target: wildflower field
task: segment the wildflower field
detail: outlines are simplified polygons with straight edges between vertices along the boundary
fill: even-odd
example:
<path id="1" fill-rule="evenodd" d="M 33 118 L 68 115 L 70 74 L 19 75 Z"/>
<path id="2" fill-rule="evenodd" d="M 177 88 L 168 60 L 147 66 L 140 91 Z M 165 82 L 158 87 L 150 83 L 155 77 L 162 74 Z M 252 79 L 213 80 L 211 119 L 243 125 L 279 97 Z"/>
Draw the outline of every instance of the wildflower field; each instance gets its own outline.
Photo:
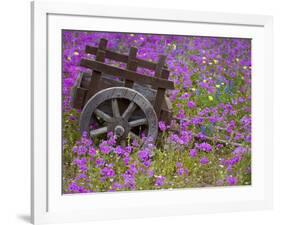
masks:
<path id="1" fill-rule="evenodd" d="M 62 56 L 63 118 L 63 193 L 77 193 L 140 190 L 148 190 L 224 186 L 251 184 L 251 39 L 245 39 L 186 36 L 93 32 L 72 31 L 64 30 L 62 34 L 63 42 Z M 86 45 L 97 46 L 101 38 L 106 38 L 108 42 L 107 48 L 113 51 L 128 54 L 130 46 L 138 47 L 138 58 L 157 62 L 159 54 L 167 55 L 166 65 L 170 71 L 169 80 L 174 82 L 175 90 L 167 91 L 168 97 L 171 100 L 174 120 L 169 124 L 159 120 L 159 130 L 157 142 L 143 146 L 136 140 L 128 140 L 125 146 L 120 144 L 112 133 L 108 133 L 106 138 L 90 138 L 86 132 L 81 135 L 79 127 L 79 118 L 81 111 L 73 108 L 71 104 L 72 97 L 71 92 L 80 73 L 88 70 L 79 66 L 81 58 L 88 57 L 84 50 Z M 142 70 L 146 75 L 153 76 L 150 71 Z M 116 66 L 124 66 L 117 64 L 112 64 Z"/>

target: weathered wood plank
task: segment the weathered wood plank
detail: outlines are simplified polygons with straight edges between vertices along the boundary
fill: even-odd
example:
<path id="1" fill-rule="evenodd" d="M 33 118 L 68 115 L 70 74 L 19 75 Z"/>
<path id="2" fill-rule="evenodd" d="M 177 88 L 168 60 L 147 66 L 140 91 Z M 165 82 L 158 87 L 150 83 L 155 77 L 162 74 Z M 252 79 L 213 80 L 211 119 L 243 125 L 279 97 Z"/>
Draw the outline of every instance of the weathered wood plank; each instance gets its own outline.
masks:
<path id="1" fill-rule="evenodd" d="M 93 96 L 98 90 L 100 85 L 101 73 L 101 72 L 94 70 L 92 72 L 91 81 L 89 86 L 89 90 L 86 97 L 86 101 L 92 97 L 90 96 Z"/>
<path id="2" fill-rule="evenodd" d="M 129 57 L 130 56 L 119 53 L 114 52 L 107 49 L 105 51 L 105 58 L 106 58 L 117 61 L 125 63 L 129 63 L 128 62 Z M 136 58 L 137 63 L 139 67 L 141 67 L 152 70 L 155 70 L 156 68 L 157 63 L 148 61 L 141 59 Z M 96 47 L 91 46 L 87 45 L 85 51 L 86 53 L 96 55 L 98 48 Z"/>
<path id="3" fill-rule="evenodd" d="M 136 57 L 138 49 L 134 47 L 131 47 L 129 53 L 127 66 L 127 70 L 134 71 L 136 71 L 138 66 L 137 64 Z M 135 83 L 131 80 L 126 79 L 125 82 L 125 87 L 132 88 L 134 84 Z"/>
<path id="4" fill-rule="evenodd" d="M 130 71 L 113 66 L 103 63 L 91 60 L 85 59 L 81 59 L 80 63 L 80 67 L 81 66 L 94 70 L 99 71 L 102 73 L 111 74 L 117 77 L 123 77 L 126 79 L 131 80 L 135 82 L 137 82 L 141 84 L 146 84 L 151 85 L 158 88 L 173 89 L 174 89 L 174 84 L 173 82 L 166 79 L 165 79 L 154 77 L 147 76 L 136 72 Z"/>
<path id="5" fill-rule="evenodd" d="M 100 83 L 101 73 L 100 71 L 94 70 L 92 72 L 91 83 L 90 81 L 89 91 L 87 92 L 86 101 L 98 91 Z M 97 50 L 96 57 L 96 61 L 103 62 L 105 61 L 105 51 L 107 44 L 107 40 L 105 39 L 100 39 L 99 46 Z"/>
<path id="6" fill-rule="evenodd" d="M 161 108 L 160 119 L 158 120 L 163 121 L 164 121 L 168 123 L 170 123 L 170 122 L 172 118 L 172 104 L 170 100 L 166 94 L 165 94 L 163 103 L 162 104 Z"/>
<path id="7" fill-rule="evenodd" d="M 73 103 L 72 102 L 74 108 L 78 109 L 82 109 L 84 105 L 85 98 L 87 94 L 88 90 L 84 88 L 78 87 L 76 89 L 75 95 L 73 99 L 74 100 Z"/>
<path id="8" fill-rule="evenodd" d="M 156 66 L 155 73 L 155 77 L 160 77 L 162 72 L 162 70 L 165 64 L 166 56 L 164 55 L 160 55 L 159 58 L 158 62 Z"/>
<path id="9" fill-rule="evenodd" d="M 156 113 L 158 118 L 160 117 L 160 114 L 162 109 L 162 105 L 165 99 L 165 95 L 166 89 L 161 87 L 158 87 L 156 97 L 154 104 L 154 109 Z M 166 79 L 169 77 L 169 71 L 165 69 L 163 69 L 161 73 L 161 78 Z"/>

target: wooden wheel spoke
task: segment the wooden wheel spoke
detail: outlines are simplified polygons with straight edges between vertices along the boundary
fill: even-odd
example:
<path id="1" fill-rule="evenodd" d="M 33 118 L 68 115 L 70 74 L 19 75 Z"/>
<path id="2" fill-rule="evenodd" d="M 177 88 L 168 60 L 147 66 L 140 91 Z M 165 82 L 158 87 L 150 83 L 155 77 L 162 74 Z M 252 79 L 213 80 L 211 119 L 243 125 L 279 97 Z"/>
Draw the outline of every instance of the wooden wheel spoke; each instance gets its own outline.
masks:
<path id="1" fill-rule="evenodd" d="M 112 107 L 113 117 L 117 118 L 120 117 L 120 113 L 118 104 L 117 99 L 112 99 Z"/>
<path id="2" fill-rule="evenodd" d="M 124 112 L 122 116 L 123 119 L 127 119 L 128 120 L 136 108 L 138 106 L 133 102 L 132 101 Z"/>
<path id="3" fill-rule="evenodd" d="M 111 122 L 112 121 L 112 117 L 107 114 L 104 112 L 98 109 L 97 109 L 93 112 L 95 112 L 95 114 L 106 122 Z"/>
<path id="4" fill-rule="evenodd" d="M 108 129 L 107 127 L 102 127 L 100 128 L 91 130 L 90 132 L 90 136 L 93 137 L 98 136 L 96 135 L 100 135 L 106 133 L 107 133 Z"/>
<path id="5" fill-rule="evenodd" d="M 129 126 L 132 128 L 138 126 L 147 124 L 147 119 L 145 118 L 141 119 L 140 119 L 132 121 L 129 122 Z"/>

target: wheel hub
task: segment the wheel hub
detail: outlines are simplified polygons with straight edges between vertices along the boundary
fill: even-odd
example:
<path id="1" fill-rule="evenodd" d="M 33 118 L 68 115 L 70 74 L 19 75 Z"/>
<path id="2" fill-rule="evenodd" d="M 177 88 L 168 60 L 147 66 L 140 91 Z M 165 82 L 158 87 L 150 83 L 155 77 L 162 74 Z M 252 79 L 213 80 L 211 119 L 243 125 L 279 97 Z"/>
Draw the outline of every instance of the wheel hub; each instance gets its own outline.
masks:
<path id="1" fill-rule="evenodd" d="M 125 131 L 124 127 L 120 126 L 122 125 L 117 125 L 114 129 L 114 133 L 117 137 L 121 137 L 124 133 Z"/>
<path id="2" fill-rule="evenodd" d="M 108 124 L 108 130 L 113 132 L 117 137 L 117 138 L 121 138 L 126 136 L 128 134 L 129 130 L 129 125 L 127 121 L 121 118 L 114 118 L 112 122 Z"/>

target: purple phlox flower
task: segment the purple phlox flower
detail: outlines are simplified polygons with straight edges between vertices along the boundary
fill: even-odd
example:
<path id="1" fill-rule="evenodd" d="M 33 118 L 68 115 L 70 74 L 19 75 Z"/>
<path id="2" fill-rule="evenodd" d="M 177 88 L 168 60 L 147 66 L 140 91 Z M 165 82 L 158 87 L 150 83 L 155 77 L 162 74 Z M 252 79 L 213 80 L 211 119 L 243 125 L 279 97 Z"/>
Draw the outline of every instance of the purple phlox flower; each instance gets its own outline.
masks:
<path id="1" fill-rule="evenodd" d="M 131 158 L 128 156 L 127 156 L 123 158 L 123 161 L 125 165 L 128 165 L 130 161 Z"/>
<path id="2" fill-rule="evenodd" d="M 139 160 L 143 162 L 144 161 L 149 160 L 150 156 L 150 152 L 148 148 L 145 148 L 141 150 L 138 152 L 138 158 L 141 159 Z"/>
<path id="3" fill-rule="evenodd" d="M 83 187 L 78 185 L 74 182 L 73 182 L 69 184 L 68 189 L 70 192 L 75 193 L 85 193 L 90 191 L 87 190 Z"/>
<path id="4" fill-rule="evenodd" d="M 232 173 L 232 164 L 229 164 L 226 168 L 228 173 Z"/>
<path id="5" fill-rule="evenodd" d="M 78 192 L 79 192 L 79 186 L 74 182 L 70 183 L 68 186 L 68 190 L 71 192 L 75 192 L 73 193 Z"/>
<path id="6" fill-rule="evenodd" d="M 230 176 L 229 175 L 226 179 L 226 181 L 228 184 L 229 185 L 236 185 L 238 181 L 236 177 Z"/>
<path id="7" fill-rule="evenodd" d="M 148 168 L 149 167 L 151 166 L 152 161 L 151 160 L 147 160 L 142 162 L 144 166 Z"/>
<path id="8" fill-rule="evenodd" d="M 114 164 L 112 163 L 108 164 L 106 164 L 107 167 L 112 168 L 113 168 Z"/>
<path id="9" fill-rule="evenodd" d="M 201 165 L 205 165 L 209 163 L 209 159 L 206 157 L 202 157 L 199 162 L 200 162 Z"/>
<path id="10" fill-rule="evenodd" d="M 240 123 L 241 123 L 243 127 L 247 127 L 251 125 L 251 117 L 250 117 L 246 115 L 244 116 L 240 119 Z"/>
<path id="11" fill-rule="evenodd" d="M 84 157 L 80 159 L 78 158 L 77 157 L 74 161 L 74 164 L 78 166 L 79 170 L 84 171 L 84 172 L 87 171 L 87 159 Z"/>
<path id="12" fill-rule="evenodd" d="M 237 148 L 233 150 L 232 154 L 237 155 L 241 155 L 247 152 L 247 148 L 241 146 L 237 147 Z"/>
<path id="13" fill-rule="evenodd" d="M 238 100 L 239 103 L 241 103 L 245 102 L 245 99 L 243 97 L 239 97 Z"/>
<path id="14" fill-rule="evenodd" d="M 107 143 L 109 146 L 114 146 L 116 143 L 116 136 L 112 133 L 114 132 L 109 132 L 107 135 L 108 138 Z"/>
<path id="15" fill-rule="evenodd" d="M 141 140 L 142 138 L 143 144 L 144 142 L 146 146 L 150 145 L 151 146 L 155 146 L 152 144 L 153 140 L 152 137 L 148 137 L 144 135 L 146 134 L 142 133 L 141 136 Z"/>
<path id="16" fill-rule="evenodd" d="M 251 141 L 251 134 L 247 135 L 246 135 L 244 139 L 244 141 L 250 143 Z"/>
<path id="17" fill-rule="evenodd" d="M 189 94 L 186 92 L 180 96 L 179 99 L 184 100 L 189 98 Z"/>
<path id="18" fill-rule="evenodd" d="M 77 145 L 76 147 L 75 145 L 72 149 L 73 152 L 76 153 L 77 153 L 78 149 Z"/>
<path id="19" fill-rule="evenodd" d="M 229 113 L 229 115 L 234 116 L 238 113 L 234 110 L 230 110 Z"/>
<path id="20" fill-rule="evenodd" d="M 181 120 L 180 123 L 180 129 L 184 131 L 184 130 L 188 129 L 188 125 L 189 126 L 192 124 L 191 121 L 189 121 Z"/>
<path id="21" fill-rule="evenodd" d="M 202 117 L 204 116 L 208 117 L 211 111 L 210 108 L 207 107 L 205 108 L 200 111 L 199 111 L 198 115 Z"/>
<path id="22" fill-rule="evenodd" d="M 102 141 L 99 146 L 100 150 L 103 154 L 109 154 L 111 152 L 112 148 L 113 147 L 109 146 L 107 141 Z"/>
<path id="23" fill-rule="evenodd" d="M 183 164 L 181 162 L 177 162 L 176 165 L 177 168 L 183 167 Z"/>
<path id="24" fill-rule="evenodd" d="M 104 165 L 105 164 L 105 160 L 102 158 L 97 158 L 96 161 L 96 165 L 99 167 Z"/>
<path id="25" fill-rule="evenodd" d="M 229 111 L 228 112 L 232 110 L 233 110 L 233 106 L 231 104 L 227 103 L 227 105 L 226 103 L 224 107 L 225 111 Z"/>
<path id="26" fill-rule="evenodd" d="M 223 147 L 223 144 L 216 144 L 216 146 L 219 150 L 220 149 Z"/>
<path id="27" fill-rule="evenodd" d="M 208 80 L 206 79 L 203 81 L 199 82 L 199 86 L 204 89 L 208 89 L 209 87 Z"/>
<path id="28" fill-rule="evenodd" d="M 155 186 L 160 187 L 164 185 L 166 178 L 163 176 L 158 176 L 157 178 L 156 176 Z"/>
<path id="29" fill-rule="evenodd" d="M 86 179 L 87 178 L 86 174 L 82 173 L 80 174 L 77 175 L 79 176 L 76 176 L 75 180 Z"/>
<path id="30" fill-rule="evenodd" d="M 88 137 L 88 133 L 85 131 L 83 131 L 82 136 L 82 138 L 87 138 Z"/>
<path id="31" fill-rule="evenodd" d="M 242 134 L 237 132 L 234 138 L 234 140 L 237 140 L 235 141 L 240 140 L 244 137 L 243 136 Z"/>
<path id="32" fill-rule="evenodd" d="M 226 166 L 232 166 L 238 163 L 242 159 L 241 155 L 235 155 L 234 157 L 223 161 L 223 164 Z"/>
<path id="33" fill-rule="evenodd" d="M 81 140 L 81 144 L 85 146 L 91 146 L 92 144 L 92 140 L 90 139 L 86 136 L 82 136 Z"/>
<path id="34" fill-rule="evenodd" d="M 187 105 L 188 107 L 188 108 L 192 109 L 196 107 L 196 106 L 195 102 L 191 101 L 189 101 Z"/>
<path id="35" fill-rule="evenodd" d="M 205 142 L 198 144 L 197 143 L 195 144 L 197 148 L 198 149 L 205 152 L 211 152 L 212 150 L 212 146 L 209 144 Z"/>
<path id="36" fill-rule="evenodd" d="M 129 168 L 128 172 L 133 175 L 137 174 L 138 173 L 138 169 L 137 169 L 136 165 L 132 164 L 129 166 Z"/>
<path id="37" fill-rule="evenodd" d="M 125 153 L 127 157 L 128 155 L 126 154 L 130 154 L 132 151 L 133 150 L 132 146 L 126 146 L 125 149 L 124 155 Z"/>
<path id="38" fill-rule="evenodd" d="M 179 144 L 183 144 L 183 142 L 179 137 L 178 135 L 173 133 L 174 134 L 171 134 L 169 138 L 172 143 Z"/>
<path id="39" fill-rule="evenodd" d="M 209 119 L 210 123 L 214 124 L 214 123 L 218 122 L 218 118 L 214 116 L 211 116 L 207 119 Z"/>
<path id="40" fill-rule="evenodd" d="M 153 177 L 154 176 L 154 172 L 152 170 L 148 170 L 147 173 L 148 177 Z"/>
<path id="41" fill-rule="evenodd" d="M 180 144 L 188 145 L 189 143 L 192 139 L 192 133 L 187 131 L 182 131 L 181 133 L 180 140 Z"/>
<path id="42" fill-rule="evenodd" d="M 184 175 L 185 170 L 183 169 L 185 168 L 177 168 L 177 174 L 180 176 Z"/>
<path id="43" fill-rule="evenodd" d="M 177 170 L 176 171 L 179 176 L 183 176 L 184 174 L 187 175 L 188 175 L 188 169 L 184 169 L 183 167 L 183 163 L 179 162 L 176 163 L 176 168 Z"/>
<path id="44" fill-rule="evenodd" d="M 139 144 L 137 140 L 135 138 L 132 142 L 132 146 L 135 147 L 139 147 Z"/>
<path id="45" fill-rule="evenodd" d="M 193 126 L 194 125 L 196 126 L 202 124 L 204 122 L 203 118 L 197 117 L 193 118 L 192 119 Z"/>
<path id="46" fill-rule="evenodd" d="M 169 91 L 169 97 L 171 101 L 175 101 L 179 92 L 181 91 L 176 89 L 174 90 Z"/>
<path id="47" fill-rule="evenodd" d="M 88 152 L 91 157 L 94 157 L 96 155 L 96 151 L 94 147 L 90 147 L 89 150 L 89 152 Z"/>
<path id="48" fill-rule="evenodd" d="M 162 132 L 166 131 L 167 127 L 168 126 L 166 126 L 164 121 L 159 121 L 159 128 Z"/>
<path id="49" fill-rule="evenodd" d="M 197 150 L 195 149 L 190 149 L 189 154 L 189 155 L 191 158 L 195 158 L 197 155 Z"/>
<path id="50" fill-rule="evenodd" d="M 114 151 L 113 149 L 114 153 L 116 153 L 117 155 L 121 155 L 125 152 L 124 151 L 123 147 L 119 146 L 118 145 L 115 149 L 114 147 Z"/>
<path id="51" fill-rule="evenodd" d="M 231 133 L 236 126 L 235 123 L 235 121 L 231 120 L 228 124 L 226 130 L 228 133 Z"/>
<path id="52" fill-rule="evenodd" d="M 124 172 L 126 173 L 122 175 L 122 176 L 124 180 L 124 187 L 129 188 L 132 190 L 134 190 L 136 186 L 135 177 L 135 176 L 127 172 Z"/>
<path id="53" fill-rule="evenodd" d="M 180 109 L 177 115 L 178 120 L 179 119 L 183 119 L 186 118 L 185 113 L 183 109 Z"/>
<path id="54" fill-rule="evenodd" d="M 83 146 L 78 146 L 77 153 L 79 155 L 85 155 L 87 152 L 87 147 L 82 145 Z"/>
<path id="55" fill-rule="evenodd" d="M 113 182 L 112 189 L 113 190 L 121 190 L 122 189 L 122 185 L 119 183 L 115 182 L 114 184 Z"/>
<path id="56" fill-rule="evenodd" d="M 115 176 L 115 172 L 112 168 L 108 167 L 103 167 L 105 168 L 101 169 L 101 175 L 105 177 L 110 178 Z"/>
<path id="57" fill-rule="evenodd" d="M 77 118 L 75 116 L 71 115 L 69 116 L 69 120 L 75 121 Z"/>

